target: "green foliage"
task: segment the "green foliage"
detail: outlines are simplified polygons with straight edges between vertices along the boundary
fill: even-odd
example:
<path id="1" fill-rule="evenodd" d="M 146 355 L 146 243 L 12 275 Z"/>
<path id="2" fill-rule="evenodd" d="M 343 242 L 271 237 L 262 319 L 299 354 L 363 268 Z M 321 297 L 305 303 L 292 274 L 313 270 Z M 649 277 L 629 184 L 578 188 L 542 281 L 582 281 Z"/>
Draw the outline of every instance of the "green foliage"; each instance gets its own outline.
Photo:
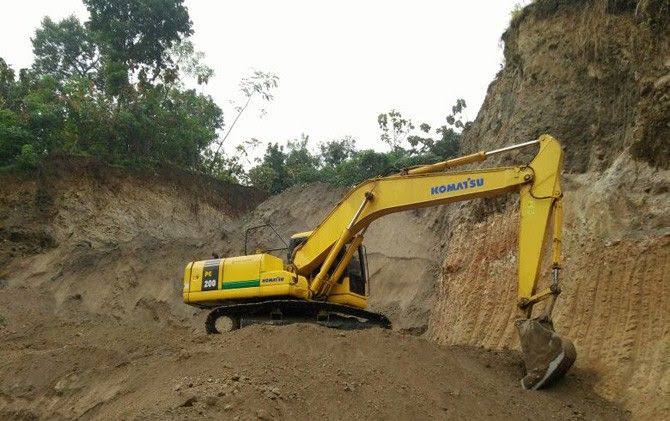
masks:
<path id="1" fill-rule="evenodd" d="M 378 125 L 381 131 L 380 139 L 394 150 L 401 149 L 403 143 L 411 131 L 415 129 L 415 128 L 411 120 L 403 118 L 402 114 L 396 110 L 392 110 L 387 113 L 379 114 L 377 119 Z"/>
<path id="2" fill-rule="evenodd" d="M 319 181 L 342 187 L 350 187 L 370 178 L 396 173 L 406 168 L 441 161 L 457 155 L 459 151 L 460 130 L 468 128 L 470 123 L 464 121 L 463 112 L 466 106 L 465 101 L 460 98 L 446 119 L 446 124 L 434 130 L 427 123 L 419 124 L 419 133 L 412 132 L 414 126 L 409 119 L 403 118 L 401 113 L 395 110 L 379 115 L 380 140 L 392 147 L 389 152 L 379 152 L 372 150 L 356 150 L 355 145 L 356 141 L 351 137 L 346 137 L 319 144 L 317 153 L 310 152 L 308 145 L 309 137 L 303 136 L 301 140 L 287 142 L 286 149 L 278 143 L 270 143 L 261 162 L 250 170 L 246 179 L 249 183 L 272 194 L 276 194 L 296 184 Z"/>
<path id="3" fill-rule="evenodd" d="M 30 142 L 30 133 L 22 126 L 18 117 L 14 112 L 6 109 L 0 109 L 0 166 L 8 164 L 13 161 L 21 151 L 21 146 Z"/>
<path id="4" fill-rule="evenodd" d="M 334 140 L 329 142 L 323 143 L 319 146 L 321 158 L 325 166 L 336 166 L 350 158 L 356 153 L 355 144 L 355 139 L 349 136 L 347 136 L 339 140 Z"/>
<path id="5" fill-rule="evenodd" d="M 132 72 L 143 69 L 151 71 L 153 80 L 163 71 L 170 67 L 172 60 L 167 52 L 175 43 L 192 34 L 192 23 L 182 0 L 83 0 L 91 16 L 88 26 L 108 66 L 115 68 L 125 68 Z"/>
<path id="6" fill-rule="evenodd" d="M 35 35 L 32 39 L 33 51 L 35 58 L 33 67 L 39 74 L 52 75 L 61 78 L 66 78 L 76 76 L 86 76 L 97 70 L 98 58 L 98 48 L 93 42 L 91 33 L 83 26 L 75 16 L 71 16 L 59 22 L 53 22 L 49 17 L 45 17 L 42 22 L 41 27 L 36 30 Z"/>
<path id="7" fill-rule="evenodd" d="M 260 143 L 256 140 L 236 146 L 235 154 L 223 154 L 223 146 L 238 120 L 254 99 L 262 104 L 273 99 L 279 78 L 271 73 L 257 71 L 240 82 L 241 101 L 235 106 L 236 114 L 224 133 L 223 113 L 210 97 L 185 87 L 184 78 L 191 78 L 199 84 L 207 83 L 213 74 L 213 70 L 202 63 L 203 55 L 196 50 L 188 37 L 194 31 L 183 0 L 83 0 L 90 14 L 90 20 L 82 23 L 74 15 L 57 22 L 45 17 L 32 39 L 35 60 L 32 68 L 15 72 L 0 57 L 0 168 L 19 167 L 29 170 L 55 154 L 89 155 L 117 165 L 140 165 L 167 163 L 208 173 L 220 178 L 251 184 L 272 193 L 278 193 L 293 185 L 321 180 L 338 186 L 350 186 L 371 177 L 399 171 L 406 167 L 443 160 L 456 154 L 461 131 L 469 125 L 461 118 L 466 101 L 458 100 L 444 125 L 434 128 L 425 123 L 418 126 L 395 109 L 379 115 L 380 141 L 390 147 L 389 153 L 355 149 L 355 139 L 347 137 L 322 143 L 313 151 L 306 136 L 285 144 L 269 143 L 263 157 L 249 171 L 244 170 L 250 165 L 248 151 Z"/>
<path id="8" fill-rule="evenodd" d="M 35 150 L 33 145 L 29 144 L 25 144 L 21 146 L 21 151 L 16 158 L 17 163 L 24 169 L 31 169 L 37 167 L 40 161 L 40 158 L 38 154 Z"/>
<path id="9" fill-rule="evenodd" d="M 259 71 L 255 71 L 253 75 L 243 78 L 240 84 L 240 90 L 244 93 L 246 97 L 250 98 L 256 94 L 261 95 L 262 99 L 268 101 L 273 99 L 272 90 L 278 87 L 278 76 L 272 73 Z"/>
<path id="10" fill-rule="evenodd" d="M 248 176 L 251 184 L 273 194 L 279 193 L 290 186 L 286 165 L 286 160 L 287 156 L 283 147 L 275 143 L 270 143 L 267 147 L 265 154 L 263 158 L 263 163 L 251 169 Z"/>
<path id="11" fill-rule="evenodd" d="M 173 59 L 177 70 L 181 70 L 185 74 L 190 77 L 195 79 L 199 85 L 208 83 L 215 73 L 212 69 L 201 62 L 204 58 L 204 53 L 195 50 L 193 43 L 189 40 L 185 39 L 176 44 L 170 51 L 170 55 Z"/>
<path id="12" fill-rule="evenodd" d="M 265 72 L 255 71 L 253 75 L 243 78 L 240 84 L 240 90 L 246 99 L 243 105 L 239 104 L 234 107 L 237 113 L 232 123 L 222 137 L 216 141 L 216 148 L 211 157 L 209 166 L 207 167 L 210 172 L 214 171 L 216 167 L 229 160 L 222 157 L 221 150 L 224 144 L 230 135 L 237 122 L 241 116 L 248 108 L 251 102 L 254 97 L 260 95 L 262 101 L 268 102 L 273 99 L 273 90 L 277 88 L 279 80 L 277 75 Z M 266 112 L 261 108 L 261 115 Z"/>
<path id="13" fill-rule="evenodd" d="M 270 143 L 267 148 L 261 164 L 256 166 L 249 171 L 248 177 L 251 184 L 273 194 L 278 193 L 293 185 L 316 181 L 320 179 L 318 170 L 319 166 L 319 158 L 313 155 L 307 148 L 308 138 L 304 137 L 299 140 L 289 141 L 286 148 L 276 143 Z"/>
<path id="14" fill-rule="evenodd" d="M 141 165 L 165 162 L 192 169 L 202 169 L 207 158 L 205 154 L 223 126 L 223 113 L 210 97 L 184 87 L 182 76 L 192 77 L 205 84 L 214 72 L 200 62 L 203 57 L 186 37 L 192 33 L 191 24 L 182 0 L 130 0 L 114 1 L 84 0 L 92 19 L 84 24 L 72 16 L 57 22 L 45 17 L 32 40 L 35 59 L 33 68 L 21 70 L 19 77 L 0 57 L 0 167 L 18 166 L 26 169 L 35 168 L 43 158 L 58 154 L 74 154 L 91 155 L 111 163 L 127 165 Z"/>

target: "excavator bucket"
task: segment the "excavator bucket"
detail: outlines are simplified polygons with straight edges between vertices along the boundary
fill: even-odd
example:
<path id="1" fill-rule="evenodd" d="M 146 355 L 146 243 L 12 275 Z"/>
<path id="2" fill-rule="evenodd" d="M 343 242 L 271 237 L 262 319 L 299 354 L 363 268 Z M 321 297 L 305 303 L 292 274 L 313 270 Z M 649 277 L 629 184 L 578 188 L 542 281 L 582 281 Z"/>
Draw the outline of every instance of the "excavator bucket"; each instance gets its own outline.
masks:
<path id="1" fill-rule="evenodd" d="M 576 351 L 573 343 L 555 333 L 551 320 L 545 317 L 517 320 L 515 324 L 519 335 L 526 370 L 526 374 L 521 381 L 522 388 L 529 390 L 536 390 L 549 385 L 557 379 L 562 377 L 569 370 L 576 358 Z"/>

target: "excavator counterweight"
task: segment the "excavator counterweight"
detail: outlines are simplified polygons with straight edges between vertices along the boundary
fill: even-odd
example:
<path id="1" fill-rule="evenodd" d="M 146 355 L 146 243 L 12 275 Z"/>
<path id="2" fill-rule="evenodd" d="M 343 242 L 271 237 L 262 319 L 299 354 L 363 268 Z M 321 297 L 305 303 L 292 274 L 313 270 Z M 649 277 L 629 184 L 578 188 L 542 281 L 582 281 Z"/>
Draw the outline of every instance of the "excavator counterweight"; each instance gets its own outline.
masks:
<path id="1" fill-rule="evenodd" d="M 391 327 L 387 317 L 365 310 L 369 294 L 367 261 L 363 241 L 366 230 L 373 221 L 390 213 L 512 193 L 520 195 L 518 247 L 517 304 L 520 318 L 516 323 L 527 373 L 520 383 L 527 389 L 537 389 L 546 386 L 566 373 L 576 358 L 574 344 L 554 332 L 551 314 L 560 289 L 562 206 L 563 197 L 560 182 L 562 151 L 559 142 L 548 134 L 539 139 L 490 151 L 484 151 L 438 163 L 410 168 L 394 175 L 369 179 L 352 189 L 313 230 L 293 235 L 289 244 L 287 261 L 267 253 L 191 262 L 185 267 L 183 295 L 185 303 L 202 308 L 212 308 L 206 324 L 207 333 L 219 333 L 218 320 L 228 320 L 228 329 L 240 328 L 247 323 L 290 323 L 296 321 L 310 321 L 338 328 Z M 534 146 L 540 149 L 528 165 L 460 171 L 452 171 L 457 167 L 484 161 L 492 155 Z M 545 248 L 551 248 L 551 278 L 546 289 L 536 290 Z M 546 303 L 540 315 L 533 317 L 533 307 L 540 302 Z"/>

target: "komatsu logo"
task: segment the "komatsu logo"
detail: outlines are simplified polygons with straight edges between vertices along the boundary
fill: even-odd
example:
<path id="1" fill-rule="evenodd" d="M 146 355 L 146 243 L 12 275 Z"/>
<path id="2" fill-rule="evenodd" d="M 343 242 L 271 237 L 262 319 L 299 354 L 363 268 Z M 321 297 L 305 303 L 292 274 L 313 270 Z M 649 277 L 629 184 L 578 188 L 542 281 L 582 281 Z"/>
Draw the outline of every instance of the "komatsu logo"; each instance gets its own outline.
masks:
<path id="1" fill-rule="evenodd" d="M 431 195 L 440 194 L 454 191 L 463 190 L 470 188 L 480 187 L 484 185 L 484 178 L 479 178 L 475 179 L 469 178 L 463 181 L 443 185 L 435 186 L 431 187 Z"/>

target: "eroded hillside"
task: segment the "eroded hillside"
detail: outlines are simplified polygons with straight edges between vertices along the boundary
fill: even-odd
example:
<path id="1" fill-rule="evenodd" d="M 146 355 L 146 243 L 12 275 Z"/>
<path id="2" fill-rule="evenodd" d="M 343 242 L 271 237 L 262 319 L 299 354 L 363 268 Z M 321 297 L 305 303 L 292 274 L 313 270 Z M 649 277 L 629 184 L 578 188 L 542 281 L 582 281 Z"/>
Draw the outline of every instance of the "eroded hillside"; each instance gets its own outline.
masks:
<path id="1" fill-rule="evenodd" d="M 579 353 L 576 366 L 591 371 L 597 392 L 622 403 L 639 416 L 659 419 L 670 415 L 670 371 L 667 364 L 670 347 L 670 191 L 668 122 L 670 118 L 670 43 L 668 15 L 654 14 L 658 2 L 617 2 L 538 1 L 521 12 L 504 36 L 506 64 L 490 87 L 482 110 L 461 143 L 471 150 L 489 149 L 529 139 L 547 131 L 563 141 L 566 154 L 564 181 L 565 205 L 563 292 L 555 309 L 557 330 L 574 339 Z M 515 297 L 514 285 L 506 281 L 515 277 L 516 202 L 512 200 L 493 200 L 447 211 L 448 244 L 428 335 L 440 343 L 482 345 L 496 349 L 517 346 L 513 324 Z M 526 159 L 528 155 L 513 155 L 507 161 Z"/>
<path id="2" fill-rule="evenodd" d="M 7 307 L 1 312 L 11 327 L 15 318 L 26 320 L 35 312 L 60 315 L 72 309 L 112 315 L 117 318 L 157 316 L 166 313 L 171 316 L 185 316 L 188 310 L 180 304 L 180 268 L 184 262 L 216 252 L 230 253 L 241 242 L 237 219 L 262 200 L 263 195 L 252 189 L 217 182 L 172 169 L 131 174 L 92 162 L 60 160 L 45 166 L 36 177 L 3 175 L 0 185 L 0 273 L 2 287 L 25 292 L 20 294 L 3 294 Z"/>

